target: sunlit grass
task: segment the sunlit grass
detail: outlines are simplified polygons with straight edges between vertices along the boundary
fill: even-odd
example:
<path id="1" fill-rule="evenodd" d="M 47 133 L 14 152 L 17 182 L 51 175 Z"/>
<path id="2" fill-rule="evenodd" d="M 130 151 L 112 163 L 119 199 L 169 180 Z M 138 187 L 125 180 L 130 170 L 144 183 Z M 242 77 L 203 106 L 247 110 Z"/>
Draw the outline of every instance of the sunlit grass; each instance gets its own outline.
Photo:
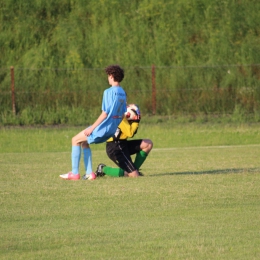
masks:
<path id="1" fill-rule="evenodd" d="M 197 146 L 197 139 L 203 144 L 207 144 L 211 130 L 203 127 L 193 128 L 194 135 L 185 136 L 191 128 L 176 127 L 171 142 L 164 148 L 156 146 L 141 169 L 145 176 L 136 179 L 103 177 L 93 181 L 63 181 L 57 176 L 70 170 L 70 144 L 61 144 L 65 134 L 74 134 L 76 129 L 48 129 L 45 136 L 43 129 L 11 129 L 10 134 L 9 146 L 13 147 L 15 152 L 7 151 L 0 154 L 1 177 L 0 186 L 1 223 L 0 244 L 0 259 L 7 259 L 258 259 L 260 255 L 259 245 L 260 241 L 259 234 L 260 165 L 259 161 L 260 151 L 255 128 L 251 133 L 244 125 L 243 130 L 238 130 L 241 141 L 243 136 L 251 142 L 255 137 L 255 144 L 226 145 L 230 137 L 229 132 L 235 132 L 230 127 L 226 137 L 222 128 L 215 129 L 215 134 L 219 136 L 217 146 Z M 108 159 L 103 146 L 93 150 L 93 167 L 101 162 L 113 166 L 112 162 Z M 179 130 L 184 140 L 189 139 L 184 148 L 179 142 L 179 147 L 170 146 L 177 140 L 176 134 Z M 152 132 L 156 144 L 161 134 L 159 128 L 155 127 Z M 149 136 L 147 131 L 139 131 L 138 136 Z M 84 167 L 81 161 L 80 173 L 84 174 Z M 3 131 L 1 130 L 1 144 L 3 139 Z M 21 151 L 17 147 L 25 147 Z M 33 148 L 32 143 L 36 144 Z"/>

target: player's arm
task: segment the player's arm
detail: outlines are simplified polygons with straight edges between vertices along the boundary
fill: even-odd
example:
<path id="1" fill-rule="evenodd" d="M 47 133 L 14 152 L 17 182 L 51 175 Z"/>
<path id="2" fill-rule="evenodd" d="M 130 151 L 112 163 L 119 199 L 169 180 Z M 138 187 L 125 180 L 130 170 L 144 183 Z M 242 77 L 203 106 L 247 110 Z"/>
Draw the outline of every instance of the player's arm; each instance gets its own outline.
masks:
<path id="1" fill-rule="evenodd" d="M 93 125 L 92 125 L 84 131 L 84 134 L 87 136 L 89 136 L 97 126 L 101 124 L 106 118 L 107 117 L 107 113 L 104 111 L 102 111 L 102 112 L 98 118 Z"/>

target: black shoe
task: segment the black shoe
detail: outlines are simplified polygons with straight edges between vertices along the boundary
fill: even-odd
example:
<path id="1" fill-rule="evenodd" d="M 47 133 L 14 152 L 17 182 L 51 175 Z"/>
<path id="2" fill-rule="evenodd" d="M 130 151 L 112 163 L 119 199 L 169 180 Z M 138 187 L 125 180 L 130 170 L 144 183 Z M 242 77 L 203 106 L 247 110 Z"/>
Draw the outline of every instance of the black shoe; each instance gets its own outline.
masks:
<path id="1" fill-rule="evenodd" d="M 104 167 L 107 165 L 100 163 L 102 164 L 99 164 L 95 173 L 97 177 L 102 177 L 106 174 L 104 174 L 102 168 L 103 170 L 103 166 Z"/>
<path id="2" fill-rule="evenodd" d="M 139 176 L 143 176 L 145 175 L 141 172 L 137 172 L 139 173 Z"/>

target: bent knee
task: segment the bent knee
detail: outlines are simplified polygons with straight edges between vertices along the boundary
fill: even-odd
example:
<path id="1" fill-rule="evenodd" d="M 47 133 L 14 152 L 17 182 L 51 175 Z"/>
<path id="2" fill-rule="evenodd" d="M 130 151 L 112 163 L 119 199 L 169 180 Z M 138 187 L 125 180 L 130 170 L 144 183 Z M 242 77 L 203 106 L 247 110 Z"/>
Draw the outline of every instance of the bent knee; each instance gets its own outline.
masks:
<path id="1" fill-rule="evenodd" d="M 88 143 L 88 142 L 85 141 L 81 143 L 81 147 L 84 148 L 90 148 L 90 147 Z"/>
<path id="2" fill-rule="evenodd" d="M 79 145 L 83 143 L 83 142 L 87 142 L 87 138 L 84 133 L 84 130 L 82 131 L 78 134 L 73 137 L 72 140 L 72 146 L 77 145 Z"/>
<path id="3" fill-rule="evenodd" d="M 144 139 L 142 144 L 141 145 L 141 149 L 148 153 L 150 152 L 153 146 L 153 142 L 149 139 Z"/>
<path id="4" fill-rule="evenodd" d="M 147 142 L 150 149 L 151 150 L 153 146 L 153 144 L 152 140 L 148 139 L 147 138 Z"/>
<path id="5" fill-rule="evenodd" d="M 71 140 L 72 145 L 75 145 L 76 143 L 76 137 L 74 136 Z"/>

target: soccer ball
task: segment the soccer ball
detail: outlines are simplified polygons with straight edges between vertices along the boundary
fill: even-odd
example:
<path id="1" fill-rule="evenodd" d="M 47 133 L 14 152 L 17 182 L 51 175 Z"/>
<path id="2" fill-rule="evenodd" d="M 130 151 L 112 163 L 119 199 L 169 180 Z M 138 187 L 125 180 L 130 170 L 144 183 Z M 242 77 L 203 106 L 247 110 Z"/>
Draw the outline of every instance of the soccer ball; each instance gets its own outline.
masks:
<path id="1" fill-rule="evenodd" d="M 136 120 L 136 116 L 139 115 L 140 115 L 140 111 L 138 106 L 134 104 L 129 104 L 127 107 L 127 112 L 125 112 L 126 119 L 130 121 L 132 120 Z"/>

